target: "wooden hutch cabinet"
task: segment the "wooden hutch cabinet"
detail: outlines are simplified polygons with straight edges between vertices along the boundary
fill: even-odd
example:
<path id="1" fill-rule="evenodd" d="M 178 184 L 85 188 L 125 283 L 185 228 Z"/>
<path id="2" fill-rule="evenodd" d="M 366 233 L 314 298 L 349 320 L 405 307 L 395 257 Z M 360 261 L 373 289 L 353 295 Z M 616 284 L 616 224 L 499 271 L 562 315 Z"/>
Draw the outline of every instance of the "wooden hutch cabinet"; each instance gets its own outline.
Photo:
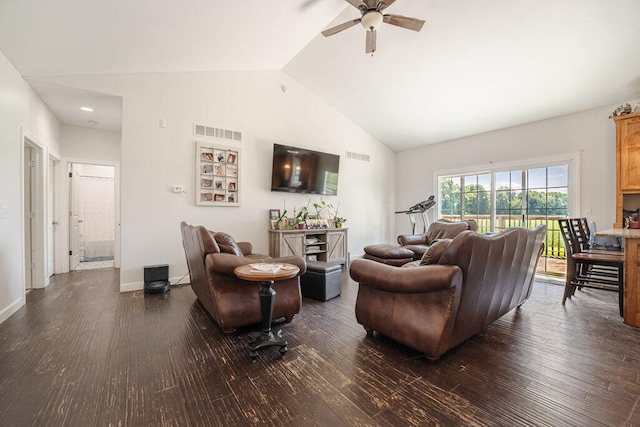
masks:
<path id="1" fill-rule="evenodd" d="M 622 213 L 623 209 L 634 210 L 640 208 L 640 113 L 636 113 L 614 117 L 616 128 L 616 221 L 613 228 L 623 228 L 623 223 Z"/>
<path id="2" fill-rule="evenodd" d="M 332 228 L 328 229 L 281 230 L 269 230 L 269 255 L 273 257 L 303 256 L 308 260 L 312 260 L 326 262 L 338 262 L 344 264 L 348 263 L 348 253 L 347 228 Z"/>

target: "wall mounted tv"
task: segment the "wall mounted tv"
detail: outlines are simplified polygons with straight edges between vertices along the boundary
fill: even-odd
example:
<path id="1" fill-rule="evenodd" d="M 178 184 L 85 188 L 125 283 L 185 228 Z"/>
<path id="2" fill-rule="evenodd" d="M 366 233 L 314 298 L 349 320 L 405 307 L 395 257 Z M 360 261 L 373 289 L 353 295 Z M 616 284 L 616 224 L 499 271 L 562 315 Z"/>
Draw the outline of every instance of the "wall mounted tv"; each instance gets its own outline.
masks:
<path id="1" fill-rule="evenodd" d="M 296 147 L 274 144 L 271 191 L 277 191 L 299 193 L 307 193 L 323 195 L 337 195 L 339 164 L 340 156 Z"/>

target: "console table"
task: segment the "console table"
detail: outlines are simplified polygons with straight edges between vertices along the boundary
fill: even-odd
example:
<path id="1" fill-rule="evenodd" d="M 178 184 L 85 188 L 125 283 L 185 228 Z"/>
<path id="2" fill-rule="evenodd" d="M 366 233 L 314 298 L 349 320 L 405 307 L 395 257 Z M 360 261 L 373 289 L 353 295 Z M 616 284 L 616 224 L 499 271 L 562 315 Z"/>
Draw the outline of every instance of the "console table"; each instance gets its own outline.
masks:
<path id="1" fill-rule="evenodd" d="M 640 229 L 621 229 L 615 228 L 594 233 L 599 236 L 604 236 L 615 237 L 624 239 L 624 250 L 625 254 L 624 265 L 624 301 L 623 320 L 625 324 L 636 327 L 640 327 Z"/>
<path id="2" fill-rule="evenodd" d="M 348 228 L 329 228 L 325 229 L 307 229 L 285 230 L 269 230 L 269 256 L 276 258 L 290 256 L 302 256 L 309 260 L 324 262 L 338 262 L 342 264 L 346 264 L 348 260 L 348 241 L 347 243 L 348 232 Z"/>

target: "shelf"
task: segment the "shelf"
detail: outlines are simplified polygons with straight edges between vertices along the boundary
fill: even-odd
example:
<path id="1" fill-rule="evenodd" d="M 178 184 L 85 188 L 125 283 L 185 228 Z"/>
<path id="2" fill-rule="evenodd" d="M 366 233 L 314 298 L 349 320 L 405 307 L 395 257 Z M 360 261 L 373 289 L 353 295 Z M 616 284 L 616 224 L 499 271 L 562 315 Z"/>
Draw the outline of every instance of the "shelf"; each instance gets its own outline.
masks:
<path id="1" fill-rule="evenodd" d="M 329 229 L 309 229 L 287 230 L 269 230 L 269 255 L 275 258 L 290 256 L 302 256 L 306 258 L 311 257 L 315 260 L 322 262 L 338 262 L 346 264 L 348 258 L 347 235 L 347 228 L 336 229 L 331 228 Z"/>

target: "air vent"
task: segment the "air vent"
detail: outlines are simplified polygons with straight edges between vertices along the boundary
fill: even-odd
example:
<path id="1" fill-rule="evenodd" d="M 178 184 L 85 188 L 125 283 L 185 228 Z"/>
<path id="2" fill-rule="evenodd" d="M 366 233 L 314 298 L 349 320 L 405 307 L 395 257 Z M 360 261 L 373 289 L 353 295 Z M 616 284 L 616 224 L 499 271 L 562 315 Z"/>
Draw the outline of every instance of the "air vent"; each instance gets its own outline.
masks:
<path id="1" fill-rule="evenodd" d="M 371 157 L 367 154 L 358 153 L 347 151 L 346 150 L 345 156 L 348 160 L 349 159 L 364 161 L 369 162 Z"/>
<path id="2" fill-rule="evenodd" d="M 212 137 L 242 142 L 242 133 L 239 131 L 211 127 L 203 125 L 194 124 L 194 135 L 199 136 Z"/>

